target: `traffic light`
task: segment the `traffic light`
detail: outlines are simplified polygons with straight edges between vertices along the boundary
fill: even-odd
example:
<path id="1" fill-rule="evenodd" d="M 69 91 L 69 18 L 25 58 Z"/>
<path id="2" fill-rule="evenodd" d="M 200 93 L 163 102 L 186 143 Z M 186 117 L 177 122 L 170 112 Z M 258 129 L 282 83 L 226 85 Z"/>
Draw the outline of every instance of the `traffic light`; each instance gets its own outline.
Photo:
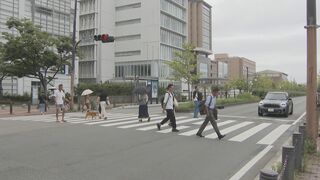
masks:
<path id="1" fill-rule="evenodd" d="M 94 40 L 97 41 L 102 41 L 102 43 L 105 43 L 114 42 L 114 37 L 112 36 L 107 35 L 109 34 L 104 34 L 100 35 L 94 35 Z"/>

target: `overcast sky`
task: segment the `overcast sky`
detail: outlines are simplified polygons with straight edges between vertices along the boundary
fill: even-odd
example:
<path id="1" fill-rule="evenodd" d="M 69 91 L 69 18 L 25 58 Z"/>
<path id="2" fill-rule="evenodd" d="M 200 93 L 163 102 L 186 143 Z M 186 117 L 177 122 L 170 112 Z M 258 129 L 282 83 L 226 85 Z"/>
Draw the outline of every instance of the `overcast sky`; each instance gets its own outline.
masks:
<path id="1" fill-rule="evenodd" d="M 213 53 L 227 53 L 231 56 L 238 56 L 247 58 L 256 62 L 257 71 L 268 69 L 280 71 L 289 74 L 289 80 L 295 80 L 300 83 L 306 83 L 306 29 L 303 28 L 306 24 L 306 0 L 206 0 L 213 8 Z M 320 51 L 319 47 L 320 45 L 318 40 L 318 55 Z M 318 39 L 320 38 L 319 28 L 318 30 Z M 320 7 L 319 1 L 316 7 Z M 320 67 L 318 62 L 318 72 Z M 316 9 L 319 13 L 320 8 Z M 319 15 L 317 17 L 319 23 Z"/>

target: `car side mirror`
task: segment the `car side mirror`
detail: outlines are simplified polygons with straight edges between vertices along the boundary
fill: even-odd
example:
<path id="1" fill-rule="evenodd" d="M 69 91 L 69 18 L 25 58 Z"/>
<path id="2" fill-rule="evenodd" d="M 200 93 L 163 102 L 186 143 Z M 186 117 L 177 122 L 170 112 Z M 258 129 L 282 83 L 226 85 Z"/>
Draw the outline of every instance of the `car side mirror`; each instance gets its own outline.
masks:
<path id="1" fill-rule="evenodd" d="M 292 98 L 288 98 L 288 100 L 292 100 Z"/>

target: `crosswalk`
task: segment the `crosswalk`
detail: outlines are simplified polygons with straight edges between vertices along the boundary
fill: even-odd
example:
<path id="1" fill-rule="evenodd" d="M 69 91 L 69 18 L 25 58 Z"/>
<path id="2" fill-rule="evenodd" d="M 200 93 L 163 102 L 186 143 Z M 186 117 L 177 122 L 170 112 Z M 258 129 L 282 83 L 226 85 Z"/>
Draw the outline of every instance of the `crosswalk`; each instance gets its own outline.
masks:
<path id="1" fill-rule="evenodd" d="M 271 145 L 283 134 L 290 128 L 290 124 L 278 124 L 270 122 L 267 123 L 260 120 L 248 120 L 241 118 L 237 119 L 236 117 L 226 117 L 220 116 L 220 118 L 217 122 L 219 128 L 222 134 L 227 134 L 226 140 L 233 142 L 242 142 L 250 140 L 256 144 Z M 151 115 L 151 121 L 147 122 L 145 119 L 143 122 L 139 122 L 137 117 L 135 114 L 115 113 L 109 114 L 107 115 L 108 119 L 106 120 L 97 118 L 93 119 L 85 119 L 84 114 L 78 113 L 67 113 L 64 119 L 70 124 L 79 124 L 104 127 L 113 127 L 121 129 L 133 129 L 139 131 L 152 131 L 164 134 L 171 133 L 171 127 L 167 124 L 161 126 L 161 130 L 159 132 L 155 124 L 160 122 L 164 118 L 164 114 L 157 114 Z M 190 137 L 195 135 L 203 121 L 203 118 L 193 118 L 189 116 L 181 116 L 176 117 L 178 130 L 179 128 L 180 132 L 176 133 L 180 136 Z M 0 118 L 0 120 L 7 120 L 30 121 L 51 123 L 55 121 L 55 115 L 46 115 L 42 116 L 28 116 L 4 118 Z M 211 125 L 209 123 L 204 130 L 202 135 L 205 135 L 205 139 L 216 139 L 218 138 Z"/>

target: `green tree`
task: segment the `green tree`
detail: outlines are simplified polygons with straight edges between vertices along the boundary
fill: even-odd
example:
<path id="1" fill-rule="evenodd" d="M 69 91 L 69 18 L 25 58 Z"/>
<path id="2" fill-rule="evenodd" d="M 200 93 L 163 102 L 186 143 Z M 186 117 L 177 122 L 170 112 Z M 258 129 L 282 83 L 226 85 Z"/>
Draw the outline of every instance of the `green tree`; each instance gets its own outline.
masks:
<path id="1" fill-rule="evenodd" d="M 196 55 L 194 50 L 195 46 L 190 43 L 185 43 L 187 44 L 183 44 L 183 50 L 181 51 L 177 51 L 176 50 L 174 59 L 172 61 L 168 61 L 167 63 L 172 70 L 172 75 L 169 79 L 180 81 L 182 81 L 188 85 L 188 94 L 189 100 L 191 99 L 190 90 L 190 85 L 199 80 L 200 74 L 196 73 L 197 64 Z"/>
<path id="2" fill-rule="evenodd" d="M 252 89 L 255 90 L 265 90 L 272 89 L 273 85 L 273 83 L 271 79 L 269 77 L 265 76 L 259 76 L 255 78 L 252 83 Z"/>
<path id="3" fill-rule="evenodd" d="M 3 53 L 4 58 L 12 67 L 12 74 L 19 77 L 27 76 L 27 77 L 39 79 L 44 92 L 47 94 L 47 85 L 54 79 L 58 72 L 60 72 L 65 65 L 69 65 L 69 60 L 71 56 L 71 52 L 72 48 L 71 39 L 66 37 L 55 37 L 45 32 L 41 31 L 39 26 L 35 26 L 31 21 L 24 19 L 22 20 L 11 18 L 6 23 L 9 29 L 14 30 L 17 34 L 3 33 L 6 42 Z"/>
<path id="4" fill-rule="evenodd" d="M 236 79 L 232 79 L 228 82 L 228 86 L 231 88 L 235 89 L 239 89 L 240 93 L 242 93 L 242 89 L 243 90 L 247 88 L 247 84 L 245 79 L 243 78 L 234 78 Z"/>

